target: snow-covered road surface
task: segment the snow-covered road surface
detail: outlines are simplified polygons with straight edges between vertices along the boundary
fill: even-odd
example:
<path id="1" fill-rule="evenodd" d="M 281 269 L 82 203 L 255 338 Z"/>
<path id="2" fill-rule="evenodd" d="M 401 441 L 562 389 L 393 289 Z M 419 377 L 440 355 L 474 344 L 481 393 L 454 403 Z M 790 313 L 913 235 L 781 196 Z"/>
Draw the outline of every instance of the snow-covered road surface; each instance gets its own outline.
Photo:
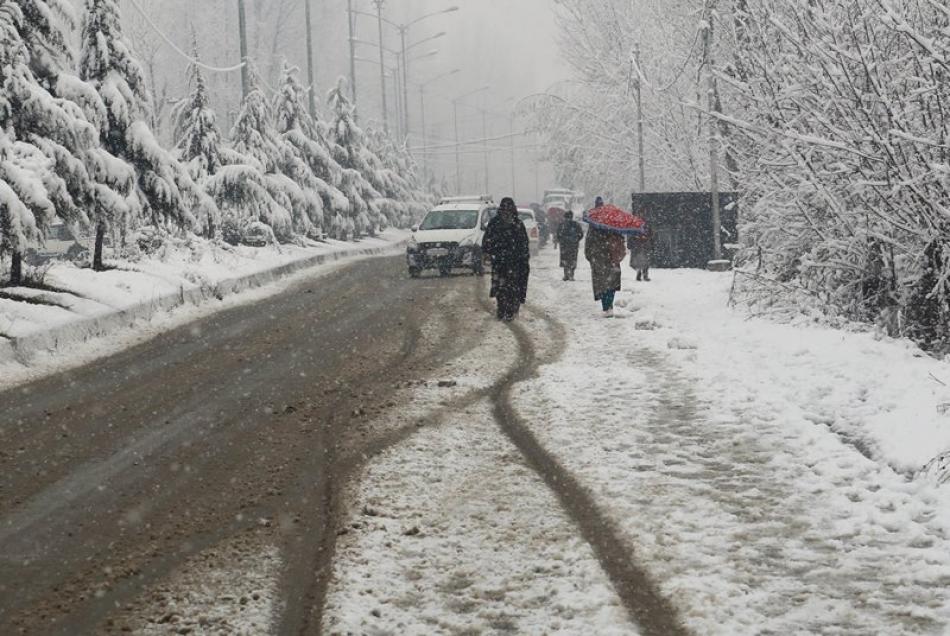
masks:
<path id="1" fill-rule="evenodd" d="M 563 283 L 547 249 L 534 261 L 529 305 L 511 327 L 492 320 L 485 280 L 468 277 L 408 279 L 398 258 L 361 263 L 177 330 L 99 363 L 8 392 L 0 433 L 0 626 L 29 631 L 177 633 L 357 633 L 770 634 L 942 634 L 950 627 L 950 492 L 912 475 L 929 457 L 946 449 L 944 416 L 946 364 L 925 358 L 903 343 L 811 326 L 773 324 L 727 308 L 728 274 L 658 271 L 649 285 L 628 280 L 614 319 L 604 319 L 590 295 L 588 269 L 582 264 L 575 283 Z"/>
<path id="2" fill-rule="evenodd" d="M 653 283 L 636 284 L 629 274 L 616 319 L 604 319 L 592 301 L 586 269 L 574 284 L 560 281 L 555 270 L 535 267 L 533 299 L 568 326 L 567 346 L 562 358 L 516 388 L 516 406 L 537 436 L 594 495 L 687 623 L 696 633 L 944 633 L 950 624 L 950 540 L 947 494 L 895 471 L 886 460 L 910 451 L 892 445 L 872 460 L 829 426 L 806 416 L 822 405 L 800 403 L 824 384 L 829 394 L 842 390 L 835 381 L 862 383 L 872 392 L 885 378 L 821 375 L 830 360 L 862 345 L 863 358 L 839 360 L 837 366 L 873 364 L 883 348 L 905 365 L 904 373 L 919 373 L 937 363 L 921 359 L 919 369 L 907 364 L 901 343 L 872 343 L 869 336 L 837 333 L 838 349 L 830 352 L 821 342 L 832 337 L 824 330 L 755 323 L 725 308 L 727 276 L 696 272 L 656 272 Z M 872 439 L 883 414 L 872 408 L 880 396 L 865 397 L 866 437 Z M 795 361 L 773 359 L 791 345 L 799 352 Z M 852 437 L 863 421 L 852 419 Z M 816 376 L 801 373 L 811 363 Z M 918 449 L 918 439 L 905 444 Z"/>

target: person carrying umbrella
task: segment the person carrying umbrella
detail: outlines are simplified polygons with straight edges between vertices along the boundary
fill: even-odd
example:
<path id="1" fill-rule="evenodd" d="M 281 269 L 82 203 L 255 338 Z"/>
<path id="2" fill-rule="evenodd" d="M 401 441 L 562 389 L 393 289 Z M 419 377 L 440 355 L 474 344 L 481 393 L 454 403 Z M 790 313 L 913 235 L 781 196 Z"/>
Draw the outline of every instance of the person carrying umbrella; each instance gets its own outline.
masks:
<path id="1" fill-rule="evenodd" d="M 653 248 L 653 239 L 652 230 L 648 223 L 644 228 L 643 234 L 629 236 L 627 240 L 627 246 L 630 251 L 630 267 L 637 270 L 636 281 L 650 281 L 649 271 Z"/>
<path id="2" fill-rule="evenodd" d="M 517 212 L 517 208 L 512 198 L 506 197 L 501 200 L 498 211 L 487 226 L 483 241 L 482 251 L 492 257 L 491 297 L 497 298 L 497 319 L 510 322 L 517 315 L 521 305 L 526 302 L 526 295 L 530 270 L 529 240 L 526 229 Z"/>
<path id="3" fill-rule="evenodd" d="M 558 242 L 560 246 L 560 265 L 564 271 L 564 281 L 574 280 L 574 272 L 576 268 L 580 241 L 583 239 L 584 233 L 583 227 L 573 219 L 573 214 L 570 210 L 564 213 L 564 219 L 560 225 L 558 231 Z"/>
<path id="4" fill-rule="evenodd" d="M 621 265 L 626 252 L 625 242 L 622 236 L 642 234 L 645 223 L 642 218 L 611 205 L 605 205 L 599 196 L 595 207 L 585 213 L 584 219 L 590 226 L 585 244 L 585 255 L 591 266 L 594 298 L 601 301 L 605 317 L 612 317 L 615 293 L 621 289 Z"/>

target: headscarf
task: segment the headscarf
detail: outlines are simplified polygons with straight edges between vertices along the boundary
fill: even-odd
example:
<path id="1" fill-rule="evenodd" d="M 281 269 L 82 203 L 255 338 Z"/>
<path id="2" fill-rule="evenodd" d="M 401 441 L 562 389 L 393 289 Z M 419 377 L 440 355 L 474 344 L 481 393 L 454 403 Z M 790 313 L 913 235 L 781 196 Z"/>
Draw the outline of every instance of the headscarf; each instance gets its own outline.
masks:
<path id="1" fill-rule="evenodd" d="M 506 197 L 501 200 L 499 207 L 499 215 L 503 214 L 510 219 L 516 218 L 517 214 L 517 207 L 514 201 L 511 197 Z"/>

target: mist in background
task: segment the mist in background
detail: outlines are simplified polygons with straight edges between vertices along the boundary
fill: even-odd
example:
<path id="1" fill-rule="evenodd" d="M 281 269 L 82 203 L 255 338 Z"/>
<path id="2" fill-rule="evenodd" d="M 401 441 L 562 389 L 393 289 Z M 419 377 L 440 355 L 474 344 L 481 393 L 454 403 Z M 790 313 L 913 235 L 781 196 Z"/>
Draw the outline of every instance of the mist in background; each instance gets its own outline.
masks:
<path id="1" fill-rule="evenodd" d="M 514 193 L 522 203 L 540 198 L 540 191 L 552 184 L 552 172 L 534 135 L 465 144 L 460 152 L 461 182 L 456 189 L 455 131 L 452 100 L 484 86 L 491 88 L 458 100 L 458 136 L 463 142 L 503 136 L 525 129 L 526 123 L 510 117 L 521 98 L 543 91 L 569 74 L 559 50 L 553 1 L 549 0 L 385 0 L 382 16 L 401 25 L 422 16 L 458 5 L 458 11 L 421 20 L 407 31 L 407 44 L 411 45 L 444 31 L 446 35 L 413 47 L 410 53 L 408 96 L 409 133 L 407 141 L 418 161 L 435 180 L 450 191 L 487 192 L 499 196 Z M 204 63 L 227 67 L 239 61 L 237 0 L 123 0 L 125 26 L 146 69 L 158 112 L 153 126 L 167 139 L 173 134 L 166 117 L 172 103 L 186 94 L 186 62 L 158 35 L 134 4 L 181 49 L 191 54 L 194 40 Z M 306 37 L 303 0 L 246 0 L 249 54 L 265 91 L 276 85 L 284 62 L 298 67 L 306 80 Z M 313 0 L 315 87 L 321 105 L 328 90 L 350 73 L 346 0 Z M 382 126 L 381 87 L 377 47 L 378 25 L 374 16 L 355 15 L 357 107 L 361 125 Z M 227 131 L 238 111 L 241 97 L 240 72 L 207 74 L 222 129 Z M 396 50 L 402 46 L 397 28 L 383 24 L 384 46 Z M 395 89 L 391 76 L 387 80 L 390 128 L 396 129 Z M 372 0 L 353 0 L 354 10 L 376 15 Z M 459 72 L 426 85 L 424 99 L 419 85 L 455 69 Z M 386 66 L 395 65 L 396 56 L 385 53 Z M 425 108 L 425 136 L 422 125 L 423 99 Z"/>

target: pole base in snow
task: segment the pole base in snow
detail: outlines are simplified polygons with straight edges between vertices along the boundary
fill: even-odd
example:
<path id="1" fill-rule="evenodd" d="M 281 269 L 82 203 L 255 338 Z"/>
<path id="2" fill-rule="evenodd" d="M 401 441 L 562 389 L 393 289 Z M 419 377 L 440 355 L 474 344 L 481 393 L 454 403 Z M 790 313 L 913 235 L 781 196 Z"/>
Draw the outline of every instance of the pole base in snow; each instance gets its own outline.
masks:
<path id="1" fill-rule="evenodd" d="M 707 270 L 714 272 L 723 272 L 731 270 L 731 261 L 727 260 L 712 260 L 707 263 Z"/>

